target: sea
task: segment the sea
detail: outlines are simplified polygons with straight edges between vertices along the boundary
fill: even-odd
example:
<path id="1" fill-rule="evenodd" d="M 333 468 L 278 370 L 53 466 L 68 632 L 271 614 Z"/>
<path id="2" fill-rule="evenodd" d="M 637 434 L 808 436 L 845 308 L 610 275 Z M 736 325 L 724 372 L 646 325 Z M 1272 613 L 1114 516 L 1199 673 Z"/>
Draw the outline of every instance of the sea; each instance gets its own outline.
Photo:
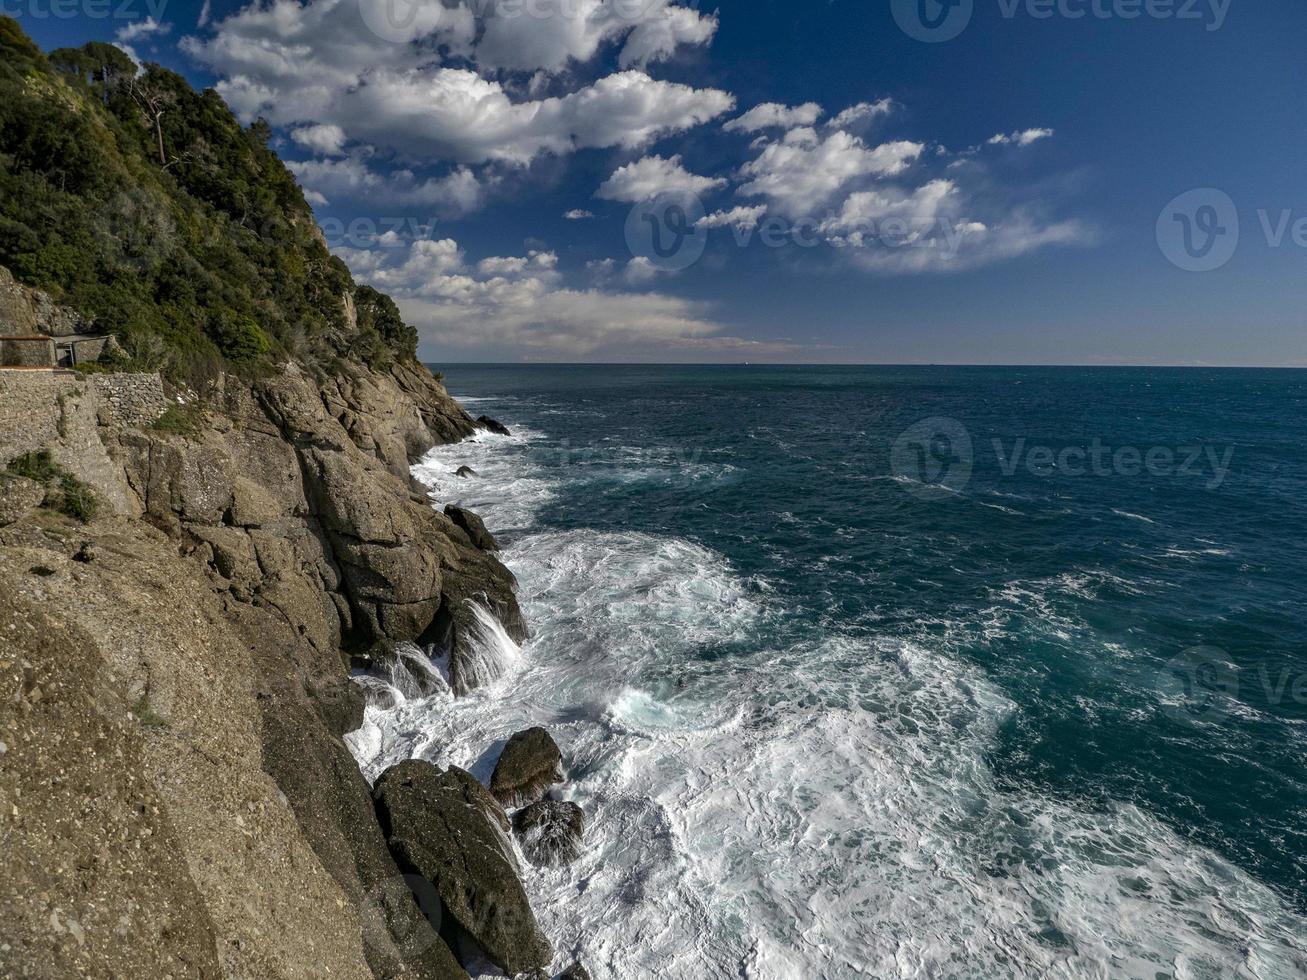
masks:
<path id="1" fill-rule="evenodd" d="M 435 449 L 412 470 L 439 507 L 452 502 L 477 510 L 500 541 L 532 633 L 520 648 L 490 622 L 482 638 L 497 681 L 459 701 L 444 691 L 378 699 L 349 743 L 368 777 L 413 756 L 488 776 L 507 737 L 528 726 L 545 725 L 564 751 L 567 779 L 555 792 L 586 811 L 584 854 L 563 870 L 524 869 L 527 892 L 563 966 L 578 956 L 596 978 L 1293 978 L 1307 975 L 1307 373 L 1266 370 L 902 367 L 446 365 L 445 383 L 474 415 L 492 415 L 512 431 Z"/>

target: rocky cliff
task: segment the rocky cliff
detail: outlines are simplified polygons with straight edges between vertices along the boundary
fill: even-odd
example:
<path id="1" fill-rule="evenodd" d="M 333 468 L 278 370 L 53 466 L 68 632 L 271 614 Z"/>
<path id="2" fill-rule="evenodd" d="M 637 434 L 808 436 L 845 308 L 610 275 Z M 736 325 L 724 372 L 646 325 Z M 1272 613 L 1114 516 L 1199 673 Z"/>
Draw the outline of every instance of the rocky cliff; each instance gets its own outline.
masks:
<path id="1" fill-rule="evenodd" d="M 159 419 L 113 411 L 102 378 L 0 374 L 0 419 L 32 419 L 25 439 L 0 444 L 0 467 L 38 443 L 62 477 L 91 488 L 102 507 L 87 524 L 38 502 L 52 499 L 31 479 L 0 478 L 0 705 L 0 831 L 7 855 L 0 890 L 0 976 L 466 977 L 450 945 L 465 951 L 478 937 L 450 921 L 419 871 L 398 866 L 371 792 L 340 737 L 359 725 L 364 704 L 348 669 L 386 657 L 397 642 L 412 641 L 445 649 L 455 690 L 474 687 L 479 635 L 474 604 L 494 614 L 518 640 L 526 634 L 509 571 L 409 482 L 408 462 L 431 446 L 472 434 L 475 424 L 425 368 L 404 360 L 381 372 L 346 362 L 331 377 L 311 377 L 292 364 L 259 381 L 222 379 L 200 408 L 168 402 Z M 495 962 L 546 966 L 547 952 L 516 881 L 515 889 L 463 881 L 461 893 L 494 921 Z M 491 840 L 508 821 L 501 812 L 478 833 Z"/>

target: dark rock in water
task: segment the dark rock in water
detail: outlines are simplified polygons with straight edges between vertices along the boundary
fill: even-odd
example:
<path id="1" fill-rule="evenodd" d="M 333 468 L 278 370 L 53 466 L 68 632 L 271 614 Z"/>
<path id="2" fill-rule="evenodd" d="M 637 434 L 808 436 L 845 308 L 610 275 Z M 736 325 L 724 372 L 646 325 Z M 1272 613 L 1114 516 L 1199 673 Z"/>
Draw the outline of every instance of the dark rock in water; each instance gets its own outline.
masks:
<path id="1" fill-rule="evenodd" d="M 478 515 L 471 511 L 451 504 L 446 506 L 444 513 L 459 527 L 466 532 L 473 544 L 480 549 L 487 551 L 499 551 L 499 544 L 486 528 L 484 523 Z"/>
<path id="2" fill-rule="evenodd" d="M 513 826 L 523 852 L 532 864 L 543 867 L 557 867 L 572 863 L 580 856 L 582 839 L 584 834 L 584 813 L 576 803 L 545 800 L 527 806 L 514 815 Z"/>
<path id="3" fill-rule="evenodd" d="M 478 475 L 475 470 L 468 466 L 464 465 L 459 467 L 456 471 L 455 476 L 461 478 L 474 477 Z"/>
<path id="4" fill-rule="evenodd" d="M 477 419 L 477 424 L 481 427 L 497 434 L 507 436 L 511 434 L 509 429 L 501 423 L 487 416 L 483 415 Z"/>
<path id="5" fill-rule="evenodd" d="M 591 976 L 584 966 L 579 961 L 571 964 L 563 973 L 559 974 L 557 980 L 591 980 Z"/>
<path id="6" fill-rule="evenodd" d="M 509 740 L 498 761 L 491 780 L 491 792 L 503 806 L 513 808 L 524 806 L 541 800 L 552 785 L 563 781 L 560 749 L 545 729 L 537 727 L 516 734 Z"/>
<path id="7" fill-rule="evenodd" d="M 490 960 L 510 975 L 545 968 L 553 955 L 549 944 L 539 928 L 523 888 L 508 837 L 509 820 L 498 803 L 473 776 L 455 766 L 443 772 L 431 763 L 413 760 L 389 768 L 374 786 L 374 801 L 392 853 L 402 870 L 419 875 L 433 885 L 443 905 L 444 915 L 477 942 Z"/>

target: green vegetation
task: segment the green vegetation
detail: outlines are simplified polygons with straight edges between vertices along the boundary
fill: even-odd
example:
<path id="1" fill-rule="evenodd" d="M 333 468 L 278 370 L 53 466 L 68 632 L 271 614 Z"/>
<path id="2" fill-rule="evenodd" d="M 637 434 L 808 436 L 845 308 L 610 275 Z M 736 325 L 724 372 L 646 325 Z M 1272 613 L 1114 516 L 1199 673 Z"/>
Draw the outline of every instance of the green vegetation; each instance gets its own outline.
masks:
<path id="1" fill-rule="evenodd" d="M 268 146 L 272 130 L 262 120 L 244 128 L 214 91 L 195 92 L 182 77 L 155 64 L 141 72 L 119 48 L 96 42 L 43 54 L 11 19 L 0 17 L 0 263 L 26 284 L 48 291 L 116 336 L 127 355 L 119 370 L 162 370 L 175 380 L 196 384 L 222 371 L 259 374 L 290 357 L 313 369 L 326 370 L 341 356 L 354 355 L 375 366 L 415 355 L 417 338 L 389 298 L 367 287 L 356 288 L 346 266 L 330 254 L 296 180 Z M 355 332 L 346 321 L 344 299 L 353 294 L 360 326 Z"/>
<path id="2" fill-rule="evenodd" d="M 202 410 L 195 405 L 181 405 L 173 404 L 152 424 L 151 428 L 156 431 L 168 434 L 178 435 L 188 438 L 194 438 L 198 433 L 202 416 Z"/>
<path id="3" fill-rule="evenodd" d="M 167 727 L 168 723 L 166 719 L 161 716 L 152 708 L 147 695 L 142 695 L 132 709 L 141 725 L 148 728 Z"/>
<path id="4" fill-rule="evenodd" d="M 90 487 L 56 464 L 47 449 L 27 453 L 12 460 L 7 467 L 7 472 L 12 475 L 26 478 L 45 486 L 48 491 L 44 505 L 59 511 L 83 523 L 87 523 L 94 519 L 99 509 L 99 501 Z"/>

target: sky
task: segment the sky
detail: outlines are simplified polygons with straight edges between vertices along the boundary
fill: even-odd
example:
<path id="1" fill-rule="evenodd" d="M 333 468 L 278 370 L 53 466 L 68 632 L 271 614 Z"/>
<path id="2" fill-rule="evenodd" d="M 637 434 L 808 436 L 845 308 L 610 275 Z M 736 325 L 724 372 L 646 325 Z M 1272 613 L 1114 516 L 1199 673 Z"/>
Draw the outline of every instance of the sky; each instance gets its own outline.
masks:
<path id="1" fill-rule="evenodd" d="M 276 147 L 303 185 L 332 247 L 359 279 L 390 293 L 419 332 L 427 361 L 1133 364 L 1307 366 L 1307 54 L 1307 5 L 1298 0 L 754 0 L 332 0 L 248 4 L 233 0 L 0 0 L 0 7 L 46 48 L 103 39 L 217 89 L 245 122 L 263 116 L 274 126 Z"/>

